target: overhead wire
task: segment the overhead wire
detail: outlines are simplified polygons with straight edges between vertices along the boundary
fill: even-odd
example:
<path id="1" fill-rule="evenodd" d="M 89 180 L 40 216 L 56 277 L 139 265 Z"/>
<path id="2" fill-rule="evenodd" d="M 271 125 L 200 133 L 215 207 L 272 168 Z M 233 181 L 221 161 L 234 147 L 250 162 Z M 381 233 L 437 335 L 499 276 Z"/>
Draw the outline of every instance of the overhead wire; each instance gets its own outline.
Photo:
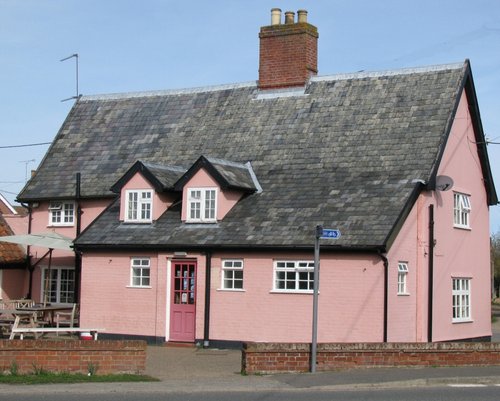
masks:
<path id="1" fill-rule="evenodd" d="M 48 145 L 52 143 L 53 142 L 45 142 L 41 143 L 35 143 L 19 145 L 12 145 L 0 146 L 0 149 L 15 148 L 27 147 L 36 146 Z"/>

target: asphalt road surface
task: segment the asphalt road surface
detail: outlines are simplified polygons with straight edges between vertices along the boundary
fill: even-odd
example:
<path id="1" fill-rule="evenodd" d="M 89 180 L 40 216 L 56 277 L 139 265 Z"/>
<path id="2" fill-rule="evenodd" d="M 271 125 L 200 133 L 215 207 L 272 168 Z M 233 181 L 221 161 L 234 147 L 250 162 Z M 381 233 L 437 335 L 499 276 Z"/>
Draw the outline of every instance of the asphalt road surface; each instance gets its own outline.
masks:
<path id="1" fill-rule="evenodd" d="M 96 400 L 103 401 L 207 401 L 334 401 L 465 401 L 500 401 L 500 386 L 488 385 L 480 386 L 476 385 L 473 387 L 466 387 L 462 386 L 456 387 L 449 386 L 422 388 L 417 387 L 393 389 L 359 390 L 346 391 L 328 390 L 309 390 L 237 392 L 173 393 L 157 392 L 151 393 L 143 392 L 122 393 L 118 392 L 102 393 L 92 393 L 92 389 L 87 393 L 80 393 L 75 394 L 70 391 L 53 394 L 47 389 L 47 393 L 17 394 L 0 394 L 0 400 L 19 401 L 92 401 Z"/>

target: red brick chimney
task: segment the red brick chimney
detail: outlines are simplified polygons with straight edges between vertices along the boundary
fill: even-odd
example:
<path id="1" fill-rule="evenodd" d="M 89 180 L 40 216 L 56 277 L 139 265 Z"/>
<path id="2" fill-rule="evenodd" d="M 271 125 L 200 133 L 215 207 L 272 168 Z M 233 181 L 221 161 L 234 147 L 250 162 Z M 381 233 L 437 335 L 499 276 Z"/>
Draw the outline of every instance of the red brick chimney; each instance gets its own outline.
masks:
<path id="1" fill-rule="evenodd" d="M 307 10 L 298 10 L 298 22 L 294 21 L 295 12 L 285 12 L 285 23 L 281 25 L 281 10 L 275 7 L 271 12 L 271 25 L 261 27 L 259 35 L 260 40 L 259 89 L 266 89 L 304 86 L 310 76 L 317 74 L 317 46 L 318 32 L 316 27 L 307 22 Z"/>

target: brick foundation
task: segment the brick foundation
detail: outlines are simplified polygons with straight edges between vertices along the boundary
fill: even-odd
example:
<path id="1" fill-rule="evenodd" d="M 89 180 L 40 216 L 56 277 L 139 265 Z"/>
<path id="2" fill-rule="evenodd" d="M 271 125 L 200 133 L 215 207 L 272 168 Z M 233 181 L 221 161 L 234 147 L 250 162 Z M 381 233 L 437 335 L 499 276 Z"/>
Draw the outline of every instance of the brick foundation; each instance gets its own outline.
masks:
<path id="1" fill-rule="evenodd" d="M 317 365 L 317 371 L 326 371 L 340 369 L 375 367 L 454 366 L 485 366 L 500 365 L 500 343 L 358 343 L 354 344 L 346 343 L 336 343 L 332 344 L 318 344 Z M 242 359 L 242 371 L 249 374 L 264 373 L 293 372 L 306 372 L 310 370 L 310 344 L 305 343 L 289 344 L 263 343 L 246 343 L 243 348 Z"/>
<path id="2" fill-rule="evenodd" d="M 146 341 L 106 341 L 56 340 L 0 340 L 0 372 L 9 372 L 15 364 L 19 373 L 32 373 L 36 370 L 42 369 L 46 371 L 57 372 L 88 373 L 90 369 L 96 369 L 96 374 L 129 373 L 141 373 L 145 372 L 146 354 Z"/>

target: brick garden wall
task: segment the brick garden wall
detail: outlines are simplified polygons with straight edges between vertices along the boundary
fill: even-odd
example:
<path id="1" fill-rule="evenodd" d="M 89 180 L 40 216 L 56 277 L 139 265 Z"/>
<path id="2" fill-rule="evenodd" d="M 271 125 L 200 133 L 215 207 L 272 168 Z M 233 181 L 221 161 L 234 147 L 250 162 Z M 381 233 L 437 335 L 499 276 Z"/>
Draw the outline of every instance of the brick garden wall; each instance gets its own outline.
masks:
<path id="1" fill-rule="evenodd" d="M 317 363 L 317 371 L 326 371 L 340 369 L 375 367 L 454 366 L 477 366 L 500 365 L 500 343 L 341 343 L 333 344 L 318 344 Z M 246 343 L 243 348 L 242 361 L 242 371 L 249 374 L 264 373 L 293 372 L 306 372 L 310 370 L 310 344 L 304 343 L 289 344 L 263 343 Z"/>
<path id="2" fill-rule="evenodd" d="M 146 360 L 146 341 L 114 341 L 106 340 L 92 341 L 70 340 L 0 340 L 0 373 L 9 373 L 15 364 L 19 373 L 32 373 L 37 370 L 57 372 L 88 373 L 90 369 L 96 369 L 96 374 L 127 373 L 144 373 Z"/>

